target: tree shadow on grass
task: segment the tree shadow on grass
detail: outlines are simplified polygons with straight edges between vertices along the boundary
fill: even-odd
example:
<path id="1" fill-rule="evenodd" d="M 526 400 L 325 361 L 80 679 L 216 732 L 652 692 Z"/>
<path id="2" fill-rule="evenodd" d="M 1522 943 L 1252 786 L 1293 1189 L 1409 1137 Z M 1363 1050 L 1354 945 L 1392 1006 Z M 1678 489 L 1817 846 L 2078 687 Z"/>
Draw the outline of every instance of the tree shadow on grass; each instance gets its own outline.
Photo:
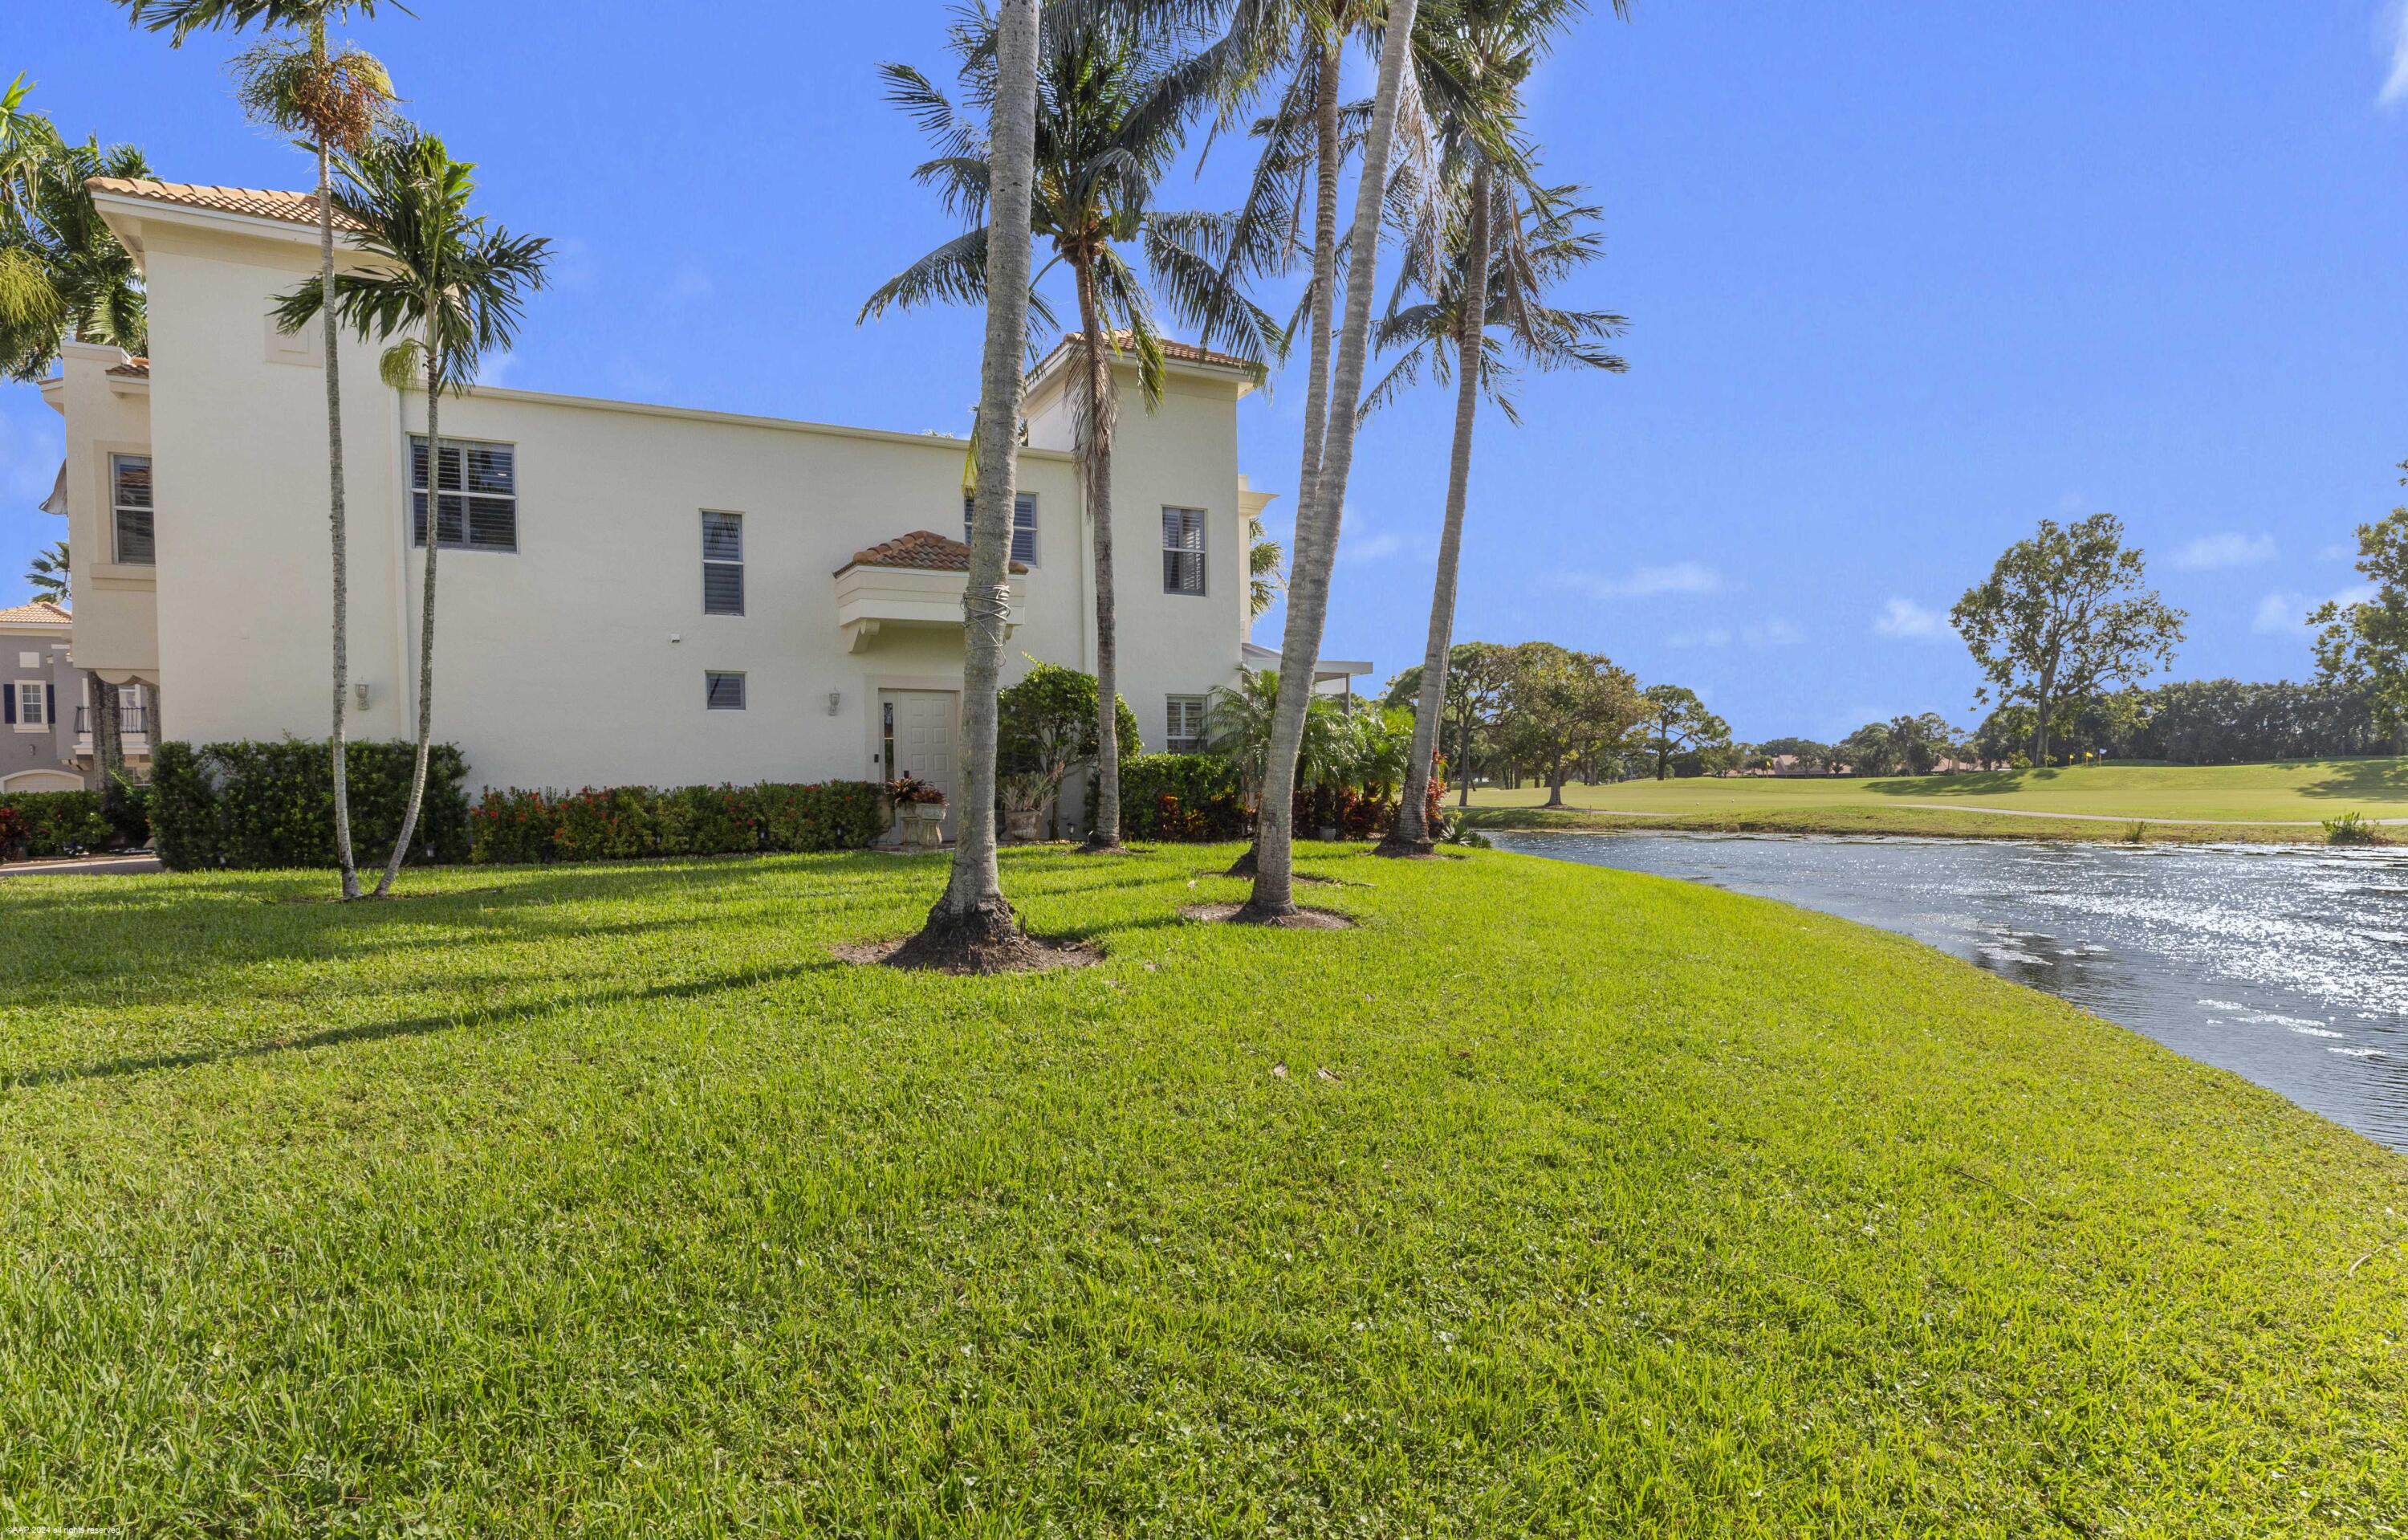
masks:
<path id="1" fill-rule="evenodd" d="M 1890 778 L 1865 782 L 1866 791 L 1887 797 L 2002 797 L 2058 779 L 2060 770 L 2049 770 L 1964 772 L 1924 777 Z"/>
<path id="2" fill-rule="evenodd" d="M 2296 789 L 2303 796 L 2324 799 L 2368 799 L 2392 800 L 2408 798 L 2408 758 L 2384 757 L 2329 762 L 2318 768 L 2331 772 L 2317 780 L 2302 783 Z"/>
<path id="3" fill-rule="evenodd" d="M 716 977 L 600 993 L 580 993 L 493 1009 L 438 1013 L 390 1021 L 358 1023 L 266 1043 L 126 1057 L 96 1063 L 0 1075 L 0 1091 L 34 1088 L 271 1057 L 286 1053 L 432 1034 L 469 1026 L 502 1026 L 530 1020 L 567 1009 L 693 999 L 761 986 L 837 968 L 834 960 L 823 957 L 808 963 L 750 969 Z"/>

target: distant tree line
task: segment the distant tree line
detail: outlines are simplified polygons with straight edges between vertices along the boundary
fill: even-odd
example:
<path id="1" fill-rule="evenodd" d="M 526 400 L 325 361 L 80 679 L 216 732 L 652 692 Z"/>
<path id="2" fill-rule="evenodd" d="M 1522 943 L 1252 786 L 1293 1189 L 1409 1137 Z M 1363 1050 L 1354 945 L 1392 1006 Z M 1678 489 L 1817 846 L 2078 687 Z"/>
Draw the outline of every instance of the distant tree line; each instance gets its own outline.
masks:
<path id="1" fill-rule="evenodd" d="M 1539 784 L 1549 788 L 1551 803 L 1559 803 L 1564 784 L 1715 773 L 1738 763 L 1728 725 L 1686 687 L 1664 683 L 1642 687 L 1634 675 L 1604 656 L 1541 640 L 1508 645 L 1474 641 L 1453 645 L 1437 723 L 1436 743 L 1463 801 L 1474 781 L 1512 788 Z M 1391 679 L 1382 705 L 1413 709 L 1421 698 L 1423 668 L 1415 666 Z"/>

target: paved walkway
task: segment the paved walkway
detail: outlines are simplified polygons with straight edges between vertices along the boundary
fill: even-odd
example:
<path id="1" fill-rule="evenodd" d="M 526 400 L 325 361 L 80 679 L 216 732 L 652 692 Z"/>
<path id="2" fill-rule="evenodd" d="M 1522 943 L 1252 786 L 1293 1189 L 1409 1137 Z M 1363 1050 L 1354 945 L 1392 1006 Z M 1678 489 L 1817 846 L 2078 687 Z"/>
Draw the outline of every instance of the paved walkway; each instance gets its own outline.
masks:
<path id="1" fill-rule="evenodd" d="M 157 856 L 146 854 L 63 858 L 0 864 L 0 877 L 44 875 L 76 875 L 159 872 L 164 870 Z"/>

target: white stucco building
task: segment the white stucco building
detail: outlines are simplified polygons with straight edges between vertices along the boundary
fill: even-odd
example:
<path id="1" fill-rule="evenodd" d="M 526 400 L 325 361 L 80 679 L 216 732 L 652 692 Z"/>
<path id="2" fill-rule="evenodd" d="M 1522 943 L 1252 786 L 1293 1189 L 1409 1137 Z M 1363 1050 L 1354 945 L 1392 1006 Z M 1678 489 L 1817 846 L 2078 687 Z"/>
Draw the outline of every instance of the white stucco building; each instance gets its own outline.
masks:
<path id="1" fill-rule="evenodd" d="M 900 768 L 950 786 L 961 676 L 965 439 L 482 387 L 443 405 L 435 733 L 464 749 L 472 787 L 883 778 Z M 66 419 L 65 507 L 76 556 L 74 662 L 107 681 L 152 685 L 159 737 L 196 741 L 327 733 L 331 612 L 322 365 L 318 334 L 283 338 L 267 318 L 271 298 L 316 269 L 315 203 L 304 194 L 102 180 L 92 184 L 100 211 L 141 266 L 150 296 L 150 358 L 73 345 L 45 396 Z M 1247 516 L 1268 501 L 1238 475 L 1236 407 L 1254 381 L 1236 360 L 1177 347 L 1160 410 L 1124 411 L 1114 477 L 1120 682 L 1148 750 L 1188 747 L 1204 695 L 1236 676 L 1248 633 Z M 412 732 L 424 510 L 423 396 L 382 385 L 370 345 L 343 350 L 353 733 L 400 739 Z M 1030 378 L 1007 678 L 1037 659 L 1094 669 L 1094 546 L 1077 495 L 1064 353 L 1058 349 Z"/>

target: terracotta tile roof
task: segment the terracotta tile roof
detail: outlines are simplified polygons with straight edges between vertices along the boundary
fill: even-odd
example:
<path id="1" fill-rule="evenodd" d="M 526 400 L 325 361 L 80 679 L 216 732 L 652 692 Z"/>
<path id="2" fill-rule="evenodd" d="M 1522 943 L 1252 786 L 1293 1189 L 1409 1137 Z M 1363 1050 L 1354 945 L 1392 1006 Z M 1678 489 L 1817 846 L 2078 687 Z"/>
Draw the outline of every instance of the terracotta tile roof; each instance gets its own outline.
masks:
<path id="1" fill-rule="evenodd" d="M 110 367 L 105 372 L 111 377 L 148 379 L 150 371 L 150 361 L 147 357 L 134 357 Z"/>
<path id="2" fill-rule="evenodd" d="M 71 625 L 71 614 L 67 610 L 49 601 L 36 601 L 24 605 L 0 610 L 0 625 L 35 624 Z"/>
<path id="3" fill-rule="evenodd" d="M 96 176 L 84 183 L 90 192 L 139 197 L 175 206 L 313 225 L 319 221 L 319 210 L 314 194 L 177 183 Z M 334 223 L 337 229 L 357 231 L 363 226 L 337 209 Z"/>
<path id="4" fill-rule="evenodd" d="M 1165 338 L 1158 340 L 1164 357 L 1171 361 L 1208 365 L 1250 371 L 1256 366 L 1232 355 L 1202 348 L 1194 344 Z M 1067 334 L 1039 365 L 1033 373 L 1043 373 L 1055 360 L 1068 353 L 1076 339 Z M 1134 335 L 1125 329 L 1110 334 L 1115 346 L 1128 351 L 1128 357 L 1134 358 Z"/>
<path id="5" fill-rule="evenodd" d="M 861 566 L 968 571 L 971 549 L 965 543 L 930 531 L 915 530 L 896 539 L 856 552 L 848 566 Z M 1013 560 L 1009 566 L 1012 573 L 1025 573 L 1028 569 L 1025 563 Z"/>

